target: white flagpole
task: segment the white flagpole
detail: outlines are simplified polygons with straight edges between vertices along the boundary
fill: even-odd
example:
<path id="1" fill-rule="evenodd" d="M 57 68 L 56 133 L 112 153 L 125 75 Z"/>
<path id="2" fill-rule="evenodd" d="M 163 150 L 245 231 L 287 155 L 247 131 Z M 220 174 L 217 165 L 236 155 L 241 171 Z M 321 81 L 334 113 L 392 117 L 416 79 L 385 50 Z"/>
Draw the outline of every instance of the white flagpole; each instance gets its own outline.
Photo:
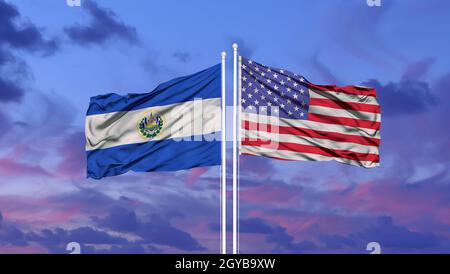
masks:
<path id="1" fill-rule="evenodd" d="M 238 46 L 235 42 L 232 46 L 233 48 L 233 68 L 234 66 L 233 75 L 233 163 L 233 195 L 233 255 L 238 253 L 237 245 L 238 247 L 238 229 L 237 231 L 238 226 L 237 205 L 237 141 L 236 143 L 237 135 L 237 63 L 238 51 L 237 53 Z"/>
<path id="2" fill-rule="evenodd" d="M 238 107 L 237 126 L 238 124 L 237 131 L 237 140 L 238 144 L 237 149 L 238 149 L 237 158 L 237 220 L 239 220 L 239 207 L 240 200 L 239 197 L 240 190 L 239 192 L 240 180 L 240 165 L 241 143 L 241 103 L 242 105 L 241 101 L 242 93 L 241 95 L 242 81 L 242 58 L 239 54 L 238 59 L 238 101 L 237 105 Z M 238 231 L 237 238 L 237 253 L 239 254 L 240 250 L 239 223 L 238 221 L 237 230 Z"/>
<path id="3" fill-rule="evenodd" d="M 221 211 L 221 253 L 226 255 L 226 129 L 226 110 L 226 103 L 225 72 L 225 64 L 226 52 L 222 52 L 221 57 L 221 104 L 222 110 L 221 115 L 221 152 L 222 156 L 221 161 L 221 206 L 220 205 Z"/>

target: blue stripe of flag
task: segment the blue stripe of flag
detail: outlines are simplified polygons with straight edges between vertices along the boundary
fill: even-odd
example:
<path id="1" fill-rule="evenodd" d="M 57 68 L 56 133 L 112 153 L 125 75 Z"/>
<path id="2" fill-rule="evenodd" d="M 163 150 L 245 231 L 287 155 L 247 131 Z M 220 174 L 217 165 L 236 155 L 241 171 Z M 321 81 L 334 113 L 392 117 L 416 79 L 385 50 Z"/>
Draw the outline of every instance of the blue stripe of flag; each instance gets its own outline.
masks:
<path id="1" fill-rule="evenodd" d="M 173 171 L 204 166 L 221 165 L 221 145 L 220 141 L 176 141 L 172 139 L 164 140 L 118 146 L 110 148 L 87 151 L 87 176 L 96 179 L 101 179 L 102 177 L 113 176 L 123 174 L 129 171 L 141 172 L 160 171 Z M 195 136 L 191 138 L 194 140 Z"/>
<path id="2" fill-rule="evenodd" d="M 148 93 L 138 94 L 130 94 L 123 96 L 113 93 L 91 97 L 90 104 L 87 113 L 89 115 L 101 114 L 120 111 L 129 111 L 156 106 L 167 105 L 180 102 L 191 101 L 195 98 L 208 99 L 221 97 L 221 79 L 220 74 L 222 65 L 218 64 L 207 69 L 191 75 L 177 78 L 161 84 L 154 90 Z"/>

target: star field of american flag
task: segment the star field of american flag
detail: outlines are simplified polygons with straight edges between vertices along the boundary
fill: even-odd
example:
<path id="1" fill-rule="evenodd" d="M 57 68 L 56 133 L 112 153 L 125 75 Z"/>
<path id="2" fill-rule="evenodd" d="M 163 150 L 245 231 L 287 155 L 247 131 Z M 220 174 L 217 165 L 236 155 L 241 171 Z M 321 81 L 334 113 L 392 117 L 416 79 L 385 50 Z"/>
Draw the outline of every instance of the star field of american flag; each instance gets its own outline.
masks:
<path id="1" fill-rule="evenodd" d="M 259 113 L 260 114 L 275 115 L 281 117 L 293 119 L 307 119 L 309 107 L 309 92 L 306 79 L 302 76 L 285 70 L 266 66 L 249 59 L 242 57 L 241 96 L 241 103 L 245 112 Z"/>

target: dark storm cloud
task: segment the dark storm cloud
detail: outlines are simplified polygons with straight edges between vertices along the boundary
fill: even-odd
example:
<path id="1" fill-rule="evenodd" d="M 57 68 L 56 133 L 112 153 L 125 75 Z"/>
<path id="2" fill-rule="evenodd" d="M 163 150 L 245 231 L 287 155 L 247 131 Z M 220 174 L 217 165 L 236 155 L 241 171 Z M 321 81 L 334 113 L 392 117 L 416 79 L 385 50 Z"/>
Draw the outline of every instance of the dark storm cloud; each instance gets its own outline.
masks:
<path id="1" fill-rule="evenodd" d="M 17 60 L 10 52 L 5 49 L 0 48 L 0 71 L 3 71 L 0 75 L 0 102 L 19 102 L 25 94 L 25 90 L 21 86 L 21 85 L 17 80 L 13 80 L 5 77 L 7 74 L 11 74 L 11 76 L 15 76 L 18 78 L 27 78 L 28 73 L 25 65 Z M 2 39 L 0 35 L 0 40 Z"/>
<path id="2" fill-rule="evenodd" d="M 138 223 L 136 215 L 134 211 L 126 209 L 125 208 L 116 206 L 109 210 L 109 214 L 106 218 L 102 219 L 94 218 L 100 226 L 107 227 L 113 230 L 117 231 L 132 232 L 138 230 Z"/>
<path id="3" fill-rule="evenodd" d="M 293 253 L 299 253 L 313 250 L 317 249 L 317 245 L 310 241 L 295 241 L 293 236 L 288 233 L 285 228 L 275 224 L 271 224 L 262 218 L 258 218 L 254 217 L 254 218 L 241 219 L 239 222 L 239 232 L 243 233 L 242 238 L 246 238 L 245 234 L 261 234 L 266 236 L 266 241 L 275 245 L 273 252 L 280 253 L 284 253 L 288 252 Z M 220 231 L 220 226 L 216 223 L 210 225 L 210 229 L 213 231 Z M 227 227 L 227 232 L 232 230 L 230 223 Z"/>
<path id="4" fill-rule="evenodd" d="M 66 250 L 66 245 L 70 242 L 78 242 L 82 247 L 82 253 L 117 253 L 133 250 L 145 253 L 145 248 L 141 247 L 137 244 L 129 241 L 122 237 L 110 235 L 106 232 L 89 227 L 81 227 L 69 230 L 61 228 L 49 229 L 44 229 L 37 232 L 26 232 L 21 229 L 12 223 L 3 221 L 2 215 L 0 211 L 0 244 L 7 245 L 21 246 L 22 247 L 34 244 L 38 244 L 46 248 L 50 251 L 56 253 L 69 253 Z M 97 249 L 86 245 L 111 245 L 111 249 Z"/>
<path id="5" fill-rule="evenodd" d="M 290 253 L 297 253 L 306 252 L 317 249 L 317 245 L 310 241 L 304 241 L 296 242 L 292 236 L 288 234 L 285 228 L 277 226 L 272 233 L 267 236 L 267 241 L 276 245 L 274 252 L 281 253 L 287 252 Z"/>
<path id="6" fill-rule="evenodd" d="M 258 218 L 247 218 L 249 219 L 244 219 L 239 222 L 239 228 L 240 232 L 245 233 L 252 233 L 269 234 L 274 232 L 274 229 L 266 222 L 262 219 Z"/>
<path id="7" fill-rule="evenodd" d="M 41 29 L 32 23 L 24 20 L 16 7 L 2 0 L 0 0 L 0 90 L 0 102 L 19 102 L 25 94 L 25 90 L 20 80 L 26 78 L 28 73 L 25 63 L 16 59 L 12 52 L 14 50 L 22 50 L 30 52 L 37 52 L 46 56 L 52 55 L 58 48 L 58 41 L 55 39 L 46 39 Z"/>
<path id="8" fill-rule="evenodd" d="M 21 87 L 20 87 L 18 83 L 5 79 L 4 80 L 2 76 L 0 76 L 0 102 L 19 102 L 25 94 L 25 90 Z"/>
<path id="9" fill-rule="evenodd" d="M 116 38 L 124 40 L 132 44 L 138 43 L 138 35 L 135 28 L 124 24 L 124 23 L 118 20 L 117 16 L 113 11 L 99 7 L 98 4 L 93 1 L 86 1 L 83 3 L 83 7 L 88 12 L 91 18 L 91 21 L 89 25 L 83 26 L 78 24 L 73 26 L 67 27 L 64 30 L 72 41 L 81 45 L 103 44 L 111 39 Z"/>
<path id="10" fill-rule="evenodd" d="M 45 39 L 42 32 L 33 24 L 29 22 L 19 24 L 18 20 L 21 16 L 20 12 L 12 5 L 2 0 L 0 0 L 0 45 L 6 45 L 16 49 L 22 49 L 30 51 L 40 51 L 45 55 L 52 55 L 58 48 L 58 42 L 54 39 Z"/>
<path id="11" fill-rule="evenodd" d="M 371 227 L 357 234 L 356 237 L 363 239 L 373 239 L 380 242 L 383 246 L 393 248 L 409 248 L 407 249 L 416 248 L 426 248 L 435 246 L 439 243 L 439 239 L 434 234 L 430 233 L 415 232 L 403 227 L 394 224 L 391 217 L 387 216 L 384 216 L 377 218 L 376 223 Z"/>
<path id="12" fill-rule="evenodd" d="M 325 244 L 327 248 L 336 250 L 347 247 L 351 248 L 355 248 L 359 247 L 362 250 L 368 242 L 373 241 L 379 242 L 382 247 L 392 249 L 423 249 L 438 246 L 440 240 L 437 236 L 431 233 L 417 232 L 412 231 L 404 227 L 394 224 L 392 218 L 389 216 L 382 216 L 375 219 L 372 225 L 362 231 L 345 236 L 333 235 L 323 235 L 318 238 Z"/>
<path id="13" fill-rule="evenodd" d="M 426 82 L 407 79 L 404 78 L 398 82 L 391 82 L 385 85 L 384 85 L 374 78 L 361 84 L 364 86 L 374 87 L 377 91 L 377 95 L 380 101 L 381 109 L 383 115 L 395 116 L 399 115 L 416 114 L 426 111 L 436 104 L 435 98 L 431 91 L 429 84 Z"/>
<path id="14" fill-rule="evenodd" d="M 94 253 L 95 249 L 90 250 L 84 247 L 87 244 L 94 244 L 117 245 L 128 245 L 132 244 L 125 239 L 120 237 L 112 236 L 106 232 L 97 230 L 90 227 L 81 227 L 72 230 L 68 230 L 60 228 L 53 229 L 55 230 L 45 229 L 37 233 L 33 232 L 26 234 L 26 240 L 30 243 L 37 243 L 45 247 L 50 251 L 56 253 L 67 253 L 66 246 L 69 242 L 76 242 L 83 246 L 82 252 L 87 253 Z"/>
<path id="15" fill-rule="evenodd" d="M 117 231 L 126 232 L 130 232 L 142 238 L 142 244 L 155 244 L 168 246 L 187 251 L 200 251 L 206 249 L 196 240 L 190 234 L 175 227 L 170 224 L 167 219 L 155 214 L 150 215 L 147 221 L 139 221 L 136 216 L 135 211 L 121 207 L 114 207 L 109 212 L 108 216 L 103 219 L 94 218 L 98 225 Z"/>
<path id="16" fill-rule="evenodd" d="M 85 254 L 104 253 L 130 254 L 147 253 L 160 253 L 161 251 L 155 247 L 148 244 L 142 245 L 138 243 L 131 242 L 122 237 L 110 235 L 109 233 L 90 227 L 81 227 L 70 230 L 61 228 L 49 229 L 44 229 L 37 232 L 27 232 L 23 231 L 11 223 L 4 223 L 0 212 L 0 244 L 5 245 L 11 245 L 21 247 L 31 246 L 37 244 L 45 248 L 52 253 L 70 253 L 66 249 L 67 244 L 71 242 L 76 242 L 80 244 L 81 248 L 81 253 Z"/>

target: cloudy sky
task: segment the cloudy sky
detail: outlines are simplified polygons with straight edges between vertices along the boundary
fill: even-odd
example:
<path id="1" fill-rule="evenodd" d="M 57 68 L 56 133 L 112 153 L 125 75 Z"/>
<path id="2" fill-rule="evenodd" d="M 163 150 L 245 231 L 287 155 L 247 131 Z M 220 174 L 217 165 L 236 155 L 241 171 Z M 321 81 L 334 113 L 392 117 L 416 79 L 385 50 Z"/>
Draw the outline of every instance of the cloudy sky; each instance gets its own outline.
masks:
<path id="1" fill-rule="evenodd" d="M 445 0 L 382 0 L 382 7 L 368 7 L 365 0 L 281 1 L 268 0 L 228 1 L 191 0 L 187 1 L 167 1 L 81 0 L 81 7 L 68 7 L 65 0 L 0 0 L 0 252 L 41 253 L 67 253 L 66 244 L 73 241 L 80 242 L 83 253 L 219 253 L 219 167 L 199 168 L 186 171 L 153 173 L 131 173 L 98 181 L 85 179 L 84 119 L 90 96 L 112 92 L 150 92 L 158 83 L 201 70 L 220 62 L 220 52 L 225 49 L 231 57 L 231 43 L 238 42 L 242 55 L 264 63 L 298 72 L 317 84 L 360 84 L 375 87 L 380 98 L 383 119 L 380 168 L 368 170 L 331 162 L 287 162 L 247 156 L 241 158 L 240 181 L 240 249 L 242 253 L 366 253 L 367 242 L 378 241 L 384 253 L 450 253 L 450 124 L 447 120 L 450 103 L 450 36 L 446 35 L 450 21 L 450 2 Z"/>

